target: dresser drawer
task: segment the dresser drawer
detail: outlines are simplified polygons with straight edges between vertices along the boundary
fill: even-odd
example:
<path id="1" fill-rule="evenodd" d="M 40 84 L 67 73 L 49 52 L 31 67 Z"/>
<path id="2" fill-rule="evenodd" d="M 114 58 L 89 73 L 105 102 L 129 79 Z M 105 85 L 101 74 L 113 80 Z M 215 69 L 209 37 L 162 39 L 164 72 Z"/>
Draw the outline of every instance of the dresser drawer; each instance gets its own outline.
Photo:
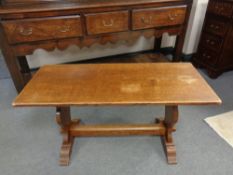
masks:
<path id="1" fill-rule="evenodd" d="M 85 16 L 87 32 L 89 35 L 105 33 L 119 32 L 123 31 L 127 31 L 129 27 L 129 16 L 128 11 L 119 11 L 115 12 L 107 12 L 103 13 L 87 14 Z"/>
<path id="2" fill-rule="evenodd" d="M 135 30 L 140 29 L 144 29 L 149 28 L 166 26 L 177 25 L 181 24 L 185 21 L 186 6 L 178 6 L 176 7 L 155 8 L 145 9 L 133 10 L 132 15 L 132 28 Z"/>
<path id="3" fill-rule="evenodd" d="M 210 50 L 203 47 L 203 48 L 200 49 L 198 53 L 198 60 L 201 60 L 203 63 L 211 65 L 215 65 L 217 63 L 218 57 L 220 55 L 216 54 Z"/>
<path id="4" fill-rule="evenodd" d="M 211 19 L 207 17 L 206 24 L 205 22 L 204 30 L 210 33 L 215 34 L 220 36 L 224 36 L 226 34 L 228 27 L 228 26 L 227 22 L 222 21 L 214 19 Z"/>
<path id="5" fill-rule="evenodd" d="M 203 35 L 201 39 L 200 45 L 202 45 L 211 50 L 215 52 L 219 52 L 218 53 L 221 51 L 221 47 L 223 42 L 221 38 L 216 36 L 210 35 L 212 34 L 203 33 Z"/>
<path id="6" fill-rule="evenodd" d="M 42 18 L 30 19 L 20 20 L 16 20 L 2 21 L 3 26 L 7 36 L 9 42 L 12 43 L 26 42 L 43 40 L 64 38 L 81 36 L 82 34 L 80 16 L 76 15 L 74 16 L 58 17 Z"/>
<path id="7" fill-rule="evenodd" d="M 231 17 L 232 15 L 233 10 L 233 6 L 229 3 L 225 2 L 214 1 L 210 1 L 208 8 L 208 11 L 215 14 L 227 17 Z"/>

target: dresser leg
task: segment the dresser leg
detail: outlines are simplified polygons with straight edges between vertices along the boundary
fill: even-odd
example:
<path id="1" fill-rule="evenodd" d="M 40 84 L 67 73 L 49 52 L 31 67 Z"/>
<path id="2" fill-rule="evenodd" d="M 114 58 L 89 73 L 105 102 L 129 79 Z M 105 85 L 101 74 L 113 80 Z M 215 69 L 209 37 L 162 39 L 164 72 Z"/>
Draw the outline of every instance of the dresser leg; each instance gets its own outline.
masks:
<path id="1" fill-rule="evenodd" d="M 173 61 L 175 62 L 182 61 L 182 56 L 184 43 L 187 30 L 189 18 L 190 16 L 192 6 L 192 2 L 191 0 L 187 7 L 184 23 L 182 27 L 181 31 L 179 35 L 177 35 L 175 47 L 175 51 L 173 57 Z"/>
<path id="2" fill-rule="evenodd" d="M 20 66 L 21 72 L 23 75 L 25 84 L 29 82 L 28 81 L 31 79 L 32 75 L 31 77 L 31 71 L 28 64 L 26 57 L 27 56 L 20 56 L 19 55 L 18 60 Z"/>
<path id="3" fill-rule="evenodd" d="M 182 52 L 184 43 L 184 37 L 185 37 L 182 33 L 181 35 L 177 35 L 176 40 L 175 48 L 173 57 L 173 61 L 176 62 L 182 61 L 181 56 L 182 56 Z"/>
<path id="4" fill-rule="evenodd" d="M 162 136 L 162 140 L 164 147 L 165 152 L 167 157 L 168 164 L 175 164 L 177 163 L 176 156 L 176 149 L 173 141 L 172 134 L 176 129 L 175 130 L 175 125 L 178 120 L 178 106 L 166 106 L 165 109 L 165 117 L 164 121 L 163 121 L 166 128 L 166 131 L 165 136 Z"/>
<path id="5" fill-rule="evenodd" d="M 162 38 L 162 36 L 158 38 L 155 38 L 154 45 L 154 51 L 159 52 L 160 52 L 161 48 Z"/>
<path id="6" fill-rule="evenodd" d="M 1 26 L 0 27 L 0 39 L 1 37 L 0 47 L 2 51 L 2 53 L 4 57 L 6 64 L 11 75 L 11 77 L 14 83 L 15 87 L 18 92 L 20 92 L 24 86 L 25 85 L 24 78 L 20 70 L 20 66 L 18 62 L 17 56 L 15 55 L 13 50 L 9 44 L 8 45 L 8 41 L 5 36 L 3 30 Z"/>

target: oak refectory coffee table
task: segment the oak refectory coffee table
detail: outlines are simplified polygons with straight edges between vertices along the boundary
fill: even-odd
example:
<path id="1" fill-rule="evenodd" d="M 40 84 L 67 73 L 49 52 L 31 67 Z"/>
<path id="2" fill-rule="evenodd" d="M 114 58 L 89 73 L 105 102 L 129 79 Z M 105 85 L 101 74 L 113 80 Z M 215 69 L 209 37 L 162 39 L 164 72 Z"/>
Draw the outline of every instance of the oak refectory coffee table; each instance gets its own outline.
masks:
<path id="1" fill-rule="evenodd" d="M 46 107 L 50 106 L 55 107 L 57 111 L 56 116 L 57 122 L 60 126 L 63 137 L 63 141 L 60 153 L 60 165 L 68 165 L 70 158 L 73 142 L 75 137 L 88 136 L 106 136 L 151 135 L 157 135 L 162 137 L 164 147 L 167 158 L 169 164 L 176 164 L 176 151 L 171 132 L 175 132 L 175 125 L 178 120 L 178 105 L 194 105 L 217 104 L 221 103 L 220 99 L 193 66 L 189 63 L 153 63 L 139 64 L 93 64 L 71 65 L 55 65 L 45 66 L 40 69 L 13 102 L 13 106 L 21 107 L 40 106 Z M 79 119 L 72 120 L 70 113 L 70 106 L 89 106 L 92 105 L 123 105 L 127 106 L 134 105 L 165 105 L 165 115 L 163 119 L 157 119 L 155 123 L 147 124 L 105 124 L 87 125 L 81 124 Z"/>

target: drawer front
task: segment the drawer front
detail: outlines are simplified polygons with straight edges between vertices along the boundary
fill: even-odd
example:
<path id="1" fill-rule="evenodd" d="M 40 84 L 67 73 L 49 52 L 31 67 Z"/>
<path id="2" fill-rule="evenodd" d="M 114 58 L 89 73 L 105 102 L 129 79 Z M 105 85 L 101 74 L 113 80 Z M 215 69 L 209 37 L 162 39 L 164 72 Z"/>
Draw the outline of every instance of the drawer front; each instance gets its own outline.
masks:
<path id="1" fill-rule="evenodd" d="M 208 9 L 209 12 L 219 15 L 227 17 L 231 17 L 232 15 L 233 10 L 233 6 L 230 3 L 224 2 L 210 1 Z"/>
<path id="2" fill-rule="evenodd" d="M 108 12 L 104 13 L 88 14 L 85 15 L 86 22 L 87 32 L 89 35 L 105 33 L 119 32 L 123 31 L 127 31 L 129 27 L 129 18 L 128 11 L 119 11 L 117 12 Z"/>
<path id="3" fill-rule="evenodd" d="M 220 36 L 224 36 L 226 33 L 228 28 L 228 24 L 227 23 L 222 21 L 218 21 L 214 19 L 209 19 L 208 16 L 205 24 L 204 30 L 210 33 L 215 34 Z"/>
<path id="4" fill-rule="evenodd" d="M 64 38 L 81 36 L 82 34 L 80 16 L 76 15 L 74 16 L 61 17 L 41 18 L 31 19 L 21 20 L 3 21 L 2 23 L 7 36 L 10 43 L 26 42 L 35 41 Z"/>
<path id="5" fill-rule="evenodd" d="M 222 41 L 223 43 L 222 39 L 216 36 L 211 35 L 206 33 L 203 33 L 203 36 L 202 36 L 200 44 L 211 50 L 215 52 L 219 52 L 218 53 L 221 51 Z"/>
<path id="6" fill-rule="evenodd" d="M 215 65 L 217 63 L 218 57 L 220 55 L 216 54 L 210 50 L 203 47 L 203 48 L 200 49 L 198 53 L 198 60 L 200 60 L 204 63 L 211 65 Z"/>
<path id="7" fill-rule="evenodd" d="M 138 10 L 133 10 L 132 14 L 132 18 L 133 28 L 135 30 L 140 29 L 144 29 L 149 28 L 166 26 L 177 25 L 183 24 L 184 20 L 185 20 L 186 6 L 180 6 L 176 7 L 162 8 L 142 9 Z"/>

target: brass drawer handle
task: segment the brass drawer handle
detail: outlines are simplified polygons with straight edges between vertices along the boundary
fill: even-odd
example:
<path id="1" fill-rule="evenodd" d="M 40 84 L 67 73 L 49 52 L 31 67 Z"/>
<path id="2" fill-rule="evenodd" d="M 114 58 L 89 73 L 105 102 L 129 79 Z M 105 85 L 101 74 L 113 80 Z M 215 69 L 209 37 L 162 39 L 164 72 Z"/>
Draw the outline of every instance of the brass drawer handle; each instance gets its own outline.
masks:
<path id="1" fill-rule="evenodd" d="M 208 54 L 204 53 L 203 52 L 202 56 L 208 58 L 206 59 L 210 59 L 210 56 Z"/>
<path id="2" fill-rule="evenodd" d="M 104 20 L 102 20 L 103 26 L 106 27 L 110 27 L 114 25 L 114 20 L 112 19 L 111 18 L 109 22 L 107 22 Z"/>
<path id="3" fill-rule="evenodd" d="M 215 26 L 216 25 L 212 24 L 211 23 L 210 28 L 214 28 Z"/>
<path id="4" fill-rule="evenodd" d="M 30 36 L 32 34 L 33 30 L 30 26 L 29 28 L 20 27 L 19 29 L 19 33 L 24 36 Z"/>
<path id="5" fill-rule="evenodd" d="M 142 17 L 141 20 L 144 24 L 151 24 L 152 22 L 152 16 L 148 16 L 150 17 L 146 19 L 145 17 Z"/>
<path id="6" fill-rule="evenodd" d="M 168 15 L 169 20 L 174 21 L 175 19 L 178 15 L 176 14 L 173 15 L 169 14 Z"/>
<path id="7" fill-rule="evenodd" d="M 69 26 L 61 26 L 60 28 L 59 26 L 59 31 L 63 33 L 69 32 L 71 27 Z"/>
<path id="8" fill-rule="evenodd" d="M 210 28 L 218 30 L 220 27 L 217 25 L 212 24 L 211 23 Z"/>

